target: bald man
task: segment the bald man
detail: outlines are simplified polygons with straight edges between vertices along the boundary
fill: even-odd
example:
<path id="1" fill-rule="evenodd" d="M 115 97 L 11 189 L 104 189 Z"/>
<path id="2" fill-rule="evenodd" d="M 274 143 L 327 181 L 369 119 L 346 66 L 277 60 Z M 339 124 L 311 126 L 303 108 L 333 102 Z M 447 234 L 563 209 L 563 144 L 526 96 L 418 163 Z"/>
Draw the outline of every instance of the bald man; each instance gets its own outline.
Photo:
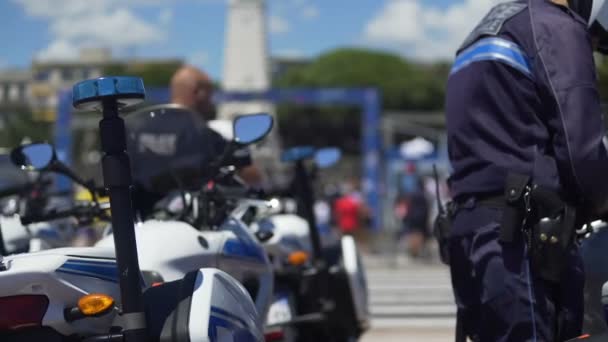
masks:
<path id="1" fill-rule="evenodd" d="M 208 75 L 195 67 L 186 64 L 176 71 L 171 80 L 171 99 L 172 103 L 181 105 L 201 114 L 202 118 L 207 122 L 215 118 L 215 110 L 212 102 L 213 92 L 213 84 Z M 248 149 L 236 152 L 232 162 L 237 166 L 241 167 L 238 174 L 249 186 L 260 187 L 262 182 L 262 175 L 258 168 L 253 165 Z M 222 132 L 217 130 L 214 126 L 208 126 L 219 135 L 214 138 L 228 140 L 232 139 Z M 219 146 L 225 146 L 220 143 Z M 216 151 L 220 153 L 223 151 Z"/>
<path id="2" fill-rule="evenodd" d="M 213 90 L 213 84 L 208 75 L 193 66 L 185 65 L 176 71 L 171 80 L 170 86 L 171 92 L 171 102 L 177 104 L 181 105 L 201 114 L 206 121 L 214 119 L 215 113 L 212 102 Z"/>

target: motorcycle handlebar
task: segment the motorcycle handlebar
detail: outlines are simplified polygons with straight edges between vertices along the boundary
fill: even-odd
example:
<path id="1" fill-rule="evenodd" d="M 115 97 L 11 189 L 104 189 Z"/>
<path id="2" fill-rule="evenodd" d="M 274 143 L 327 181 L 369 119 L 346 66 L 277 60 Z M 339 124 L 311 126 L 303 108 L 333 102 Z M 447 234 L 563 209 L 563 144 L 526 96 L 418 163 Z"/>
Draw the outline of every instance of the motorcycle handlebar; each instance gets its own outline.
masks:
<path id="1" fill-rule="evenodd" d="M 245 187 L 237 186 L 231 186 L 215 185 L 216 189 L 226 198 L 235 199 L 251 197 L 253 195 L 252 194 L 251 190 Z"/>
<path id="2" fill-rule="evenodd" d="M 82 205 L 76 206 L 66 210 L 60 211 L 54 210 L 44 214 L 39 215 L 25 216 L 21 218 L 22 225 L 26 225 L 34 223 L 49 221 L 73 217 L 74 218 L 101 218 L 104 210 L 109 209 L 109 204 L 107 205 L 98 206 L 88 205 Z"/>
<path id="3" fill-rule="evenodd" d="M 30 191 L 39 186 L 39 187 L 44 188 L 52 184 L 51 180 L 46 180 L 38 182 L 32 183 L 28 183 L 20 185 L 8 187 L 0 190 L 0 198 L 12 196 L 20 195 L 26 192 Z"/>

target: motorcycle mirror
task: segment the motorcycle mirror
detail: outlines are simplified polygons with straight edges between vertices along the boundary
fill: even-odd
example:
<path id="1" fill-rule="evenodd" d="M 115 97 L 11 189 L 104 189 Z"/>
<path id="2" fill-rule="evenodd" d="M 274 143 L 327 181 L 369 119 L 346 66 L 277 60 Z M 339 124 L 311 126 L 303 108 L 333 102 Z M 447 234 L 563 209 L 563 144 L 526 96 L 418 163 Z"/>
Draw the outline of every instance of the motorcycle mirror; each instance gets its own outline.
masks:
<path id="1" fill-rule="evenodd" d="M 58 159 L 53 145 L 46 143 L 33 143 L 20 146 L 12 150 L 10 157 L 13 164 L 23 170 L 32 171 L 50 171 L 67 176 L 75 182 L 83 186 L 93 193 L 98 192 L 93 183 L 85 181 L 81 178 L 62 162 Z"/>
<path id="2" fill-rule="evenodd" d="M 341 149 L 333 147 L 327 147 L 329 148 L 324 148 L 317 150 L 314 157 L 316 165 L 320 168 L 326 168 L 331 166 L 335 164 L 340 160 L 341 156 Z"/>
<path id="3" fill-rule="evenodd" d="M 235 142 L 241 145 L 248 145 L 259 141 L 265 137 L 272 129 L 274 121 L 272 117 L 269 114 L 262 113 L 258 114 L 254 114 L 239 116 L 234 120 L 233 129 Z"/>
<path id="4" fill-rule="evenodd" d="M 33 144 L 22 145 L 12 150 L 10 156 L 12 163 L 23 170 L 32 171 L 41 171 L 49 168 L 56 159 L 55 151 L 52 145 L 44 143 L 31 143 Z"/>
<path id="5" fill-rule="evenodd" d="M 286 150 L 282 153 L 281 158 L 281 162 L 294 162 L 299 160 L 306 159 L 313 157 L 314 153 L 314 147 L 310 146 L 296 146 L 298 147 L 293 147 Z"/>

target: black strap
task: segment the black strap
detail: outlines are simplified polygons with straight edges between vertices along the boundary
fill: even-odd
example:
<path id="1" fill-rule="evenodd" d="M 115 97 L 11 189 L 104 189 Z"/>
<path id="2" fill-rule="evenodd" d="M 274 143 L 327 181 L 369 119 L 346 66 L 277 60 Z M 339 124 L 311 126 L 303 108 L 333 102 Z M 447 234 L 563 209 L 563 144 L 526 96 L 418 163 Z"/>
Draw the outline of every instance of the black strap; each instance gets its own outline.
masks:
<path id="1" fill-rule="evenodd" d="M 504 197 L 506 204 L 503 211 L 501 224 L 500 237 L 500 241 L 509 243 L 514 241 L 516 233 L 522 228 L 522 225 L 526 216 L 526 207 L 524 201 L 525 192 L 529 185 L 530 181 L 530 176 L 511 172 L 507 174 Z"/>
<path id="2" fill-rule="evenodd" d="M 502 209 L 506 206 L 506 202 L 504 196 L 500 195 L 501 196 L 497 196 L 483 197 L 475 200 L 475 203 L 480 206 L 490 207 L 491 208 Z"/>

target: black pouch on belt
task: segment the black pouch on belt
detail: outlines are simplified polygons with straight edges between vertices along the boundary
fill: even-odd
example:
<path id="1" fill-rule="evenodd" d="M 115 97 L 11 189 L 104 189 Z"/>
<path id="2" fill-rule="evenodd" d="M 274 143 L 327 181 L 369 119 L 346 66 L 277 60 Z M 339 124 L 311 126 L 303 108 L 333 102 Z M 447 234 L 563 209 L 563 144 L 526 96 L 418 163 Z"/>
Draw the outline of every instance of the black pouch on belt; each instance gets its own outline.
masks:
<path id="1" fill-rule="evenodd" d="M 542 279 L 556 283 L 560 281 L 565 258 L 574 240 L 576 219 L 576 209 L 564 202 L 556 192 L 535 186 L 530 193 L 531 201 L 536 224 L 532 228 L 531 255 L 533 266 Z"/>
<path id="2" fill-rule="evenodd" d="M 504 207 L 502 217 L 500 235 L 500 241 L 509 243 L 514 241 L 516 233 L 522 229 L 522 225 L 527 215 L 524 200 L 524 195 L 530 182 L 530 176 L 514 173 L 509 173 L 507 176 L 505 186 L 505 200 L 506 204 Z"/>

